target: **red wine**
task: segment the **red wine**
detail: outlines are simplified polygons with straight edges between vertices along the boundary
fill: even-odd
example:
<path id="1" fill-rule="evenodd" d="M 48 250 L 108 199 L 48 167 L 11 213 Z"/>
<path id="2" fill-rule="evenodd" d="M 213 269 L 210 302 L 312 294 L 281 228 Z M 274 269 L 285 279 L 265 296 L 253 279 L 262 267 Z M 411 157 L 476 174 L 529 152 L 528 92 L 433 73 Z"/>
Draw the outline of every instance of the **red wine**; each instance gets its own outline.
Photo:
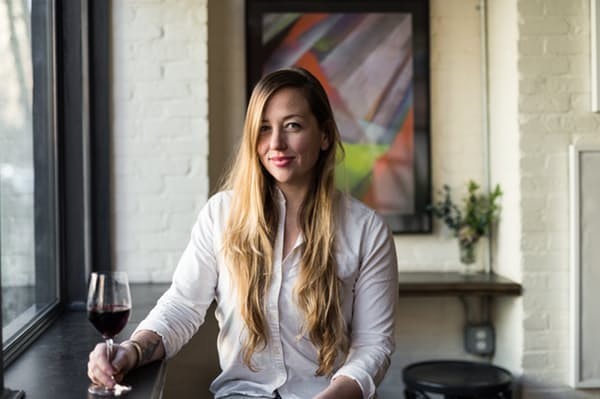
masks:
<path id="1" fill-rule="evenodd" d="M 130 314 L 130 308 L 120 305 L 112 305 L 114 306 L 97 307 L 93 308 L 88 311 L 88 319 L 101 334 L 105 338 L 112 338 L 120 332 L 128 322 Z"/>

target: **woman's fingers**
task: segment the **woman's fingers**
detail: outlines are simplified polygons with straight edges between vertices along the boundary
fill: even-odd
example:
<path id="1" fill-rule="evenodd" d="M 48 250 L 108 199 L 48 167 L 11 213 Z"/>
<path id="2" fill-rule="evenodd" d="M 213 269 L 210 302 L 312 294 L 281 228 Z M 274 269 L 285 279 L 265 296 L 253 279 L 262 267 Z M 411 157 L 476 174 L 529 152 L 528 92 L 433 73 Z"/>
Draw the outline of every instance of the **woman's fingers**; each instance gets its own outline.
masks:
<path id="1" fill-rule="evenodd" d="M 112 387 L 115 382 L 113 376 L 116 372 L 108 360 L 106 350 L 106 344 L 100 342 L 89 355 L 88 368 L 88 376 L 92 382 L 110 387 Z"/>
<path id="2" fill-rule="evenodd" d="M 111 366 L 118 381 L 117 375 L 122 375 L 128 371 L 133 367 L 131 356 L 131 349 L 124 346 L 115 345 L 114 349 L 115 351 Z"/>
<path id="3" fill-rule="evenodd" d="M 92 382 L 109 387 L 113 387 L 116 382 L 121 382 L 126 372 L 133 366 L 132 361 L 132 356 L 137 354 L 131 354 L 126 347 L 115 344 L 113 347 L 113 355 L 112 362 L 108 361 L 105 343 L 99 343 L 89 355 L 88 368 L 88 376 Z"/>

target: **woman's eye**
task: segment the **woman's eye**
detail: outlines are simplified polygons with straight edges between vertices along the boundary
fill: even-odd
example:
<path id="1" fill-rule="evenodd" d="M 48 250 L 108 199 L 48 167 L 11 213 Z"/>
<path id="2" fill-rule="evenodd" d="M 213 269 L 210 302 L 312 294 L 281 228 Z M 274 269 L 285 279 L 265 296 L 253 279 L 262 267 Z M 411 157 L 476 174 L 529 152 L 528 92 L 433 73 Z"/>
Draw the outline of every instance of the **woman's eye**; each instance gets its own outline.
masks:
<path id="1" fill-rule="evenodd" d="M 266 125 L 260 127 L 259 131 L 261 134 L 268 133 L 270 130 L 270 126 Z"/>
<path id="2" fill-rule="evenodd" d="M 296 130 L 301 128 L 301 125 L 298 123 L 294 122 L 290 122 L 286 124 L 286 127 L 289 129 L 294 129 Z"/>

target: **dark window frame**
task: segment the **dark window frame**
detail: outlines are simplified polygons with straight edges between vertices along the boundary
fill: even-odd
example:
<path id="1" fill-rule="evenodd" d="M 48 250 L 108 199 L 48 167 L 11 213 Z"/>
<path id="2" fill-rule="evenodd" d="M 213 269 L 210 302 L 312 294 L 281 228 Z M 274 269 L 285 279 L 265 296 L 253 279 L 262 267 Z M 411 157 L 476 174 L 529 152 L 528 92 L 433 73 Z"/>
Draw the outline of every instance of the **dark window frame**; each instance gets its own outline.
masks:
<path id="1" fill-rule="evenodd" d="M 3 349 L 3 355 L 0 359 L 0 395 L 3 388 L 3 370 L 15 359 L 65 310 L 83 310 L 85 306 L 87 277 L 91 271 L 112 269 L 110 163 L 110 131 L 111 127 L 109 74 L 110 58 L 110 1 L 68 0 L 32 0 L 31 28 L 52 33 L 43 40 L 32 40 L 32 58 L 34 66 L 34 101 L 33 111 L 35 168 L 54 173 L 55 187 L 35 185 L 36 224 L 47 225 L 51 223 L 55 226 L 55 240 L 35 252 L 36 270 L 38 262 L 50 264 L 56 271 L 58 292 L 43 293 L 57 296 L 58 300 L 38 315 L 26 329 Z M 41 203 L 53 201 L 54 216 L 48 217 L 48 204 L 42 208 Z M 37 56 L 45 54 L 51 60 L 50 65 L 46 64 L 46 58 Z M 36 281 L 43 277 L 36 272 Z"/>

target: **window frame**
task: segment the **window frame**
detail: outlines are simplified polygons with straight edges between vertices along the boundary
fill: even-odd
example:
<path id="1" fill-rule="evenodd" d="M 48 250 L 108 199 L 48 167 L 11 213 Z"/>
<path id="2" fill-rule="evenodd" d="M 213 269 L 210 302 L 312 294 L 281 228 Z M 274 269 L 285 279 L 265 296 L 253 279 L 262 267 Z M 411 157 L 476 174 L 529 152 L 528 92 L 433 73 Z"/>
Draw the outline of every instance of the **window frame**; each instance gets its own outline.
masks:
<path id="1" fill-rule="evenodd" d="M 110 208 L 110 112 L 109 108 L 110 22 L 111 1 L 98 1 L 32 0 L 31 27 L 51 33 L 44 36 L 46 40 L 32 40 L 32 53 L 34 81 L 46 84 L 34 84 L 33 124 L 35 169 L 51 170 L 55 187 L 35 187 L 35 207 L 49 199 L 53 202 L 54 216 L 45 215 L 43 209 L 36 210 L 35 224 L 54 225 L 54 237 L 51 244 L 53 255 L 48 259 L 47 247 L 36 251 L 36 281 L 43 276 L 37 274 L 37 261 L 52 264 L 56 273 L 56 301 L 45 307 L 19 335 L 4 345 L 0 366 L 0 383 L 3 382 L 3 370 L 57 319 L 62 312 L 85 310 L 87 276 L 91 271 L 112 269 L 111 217 Z M 35 57 L 44 53 L 49 61 L 45 66 L 43 57 Z"/>

